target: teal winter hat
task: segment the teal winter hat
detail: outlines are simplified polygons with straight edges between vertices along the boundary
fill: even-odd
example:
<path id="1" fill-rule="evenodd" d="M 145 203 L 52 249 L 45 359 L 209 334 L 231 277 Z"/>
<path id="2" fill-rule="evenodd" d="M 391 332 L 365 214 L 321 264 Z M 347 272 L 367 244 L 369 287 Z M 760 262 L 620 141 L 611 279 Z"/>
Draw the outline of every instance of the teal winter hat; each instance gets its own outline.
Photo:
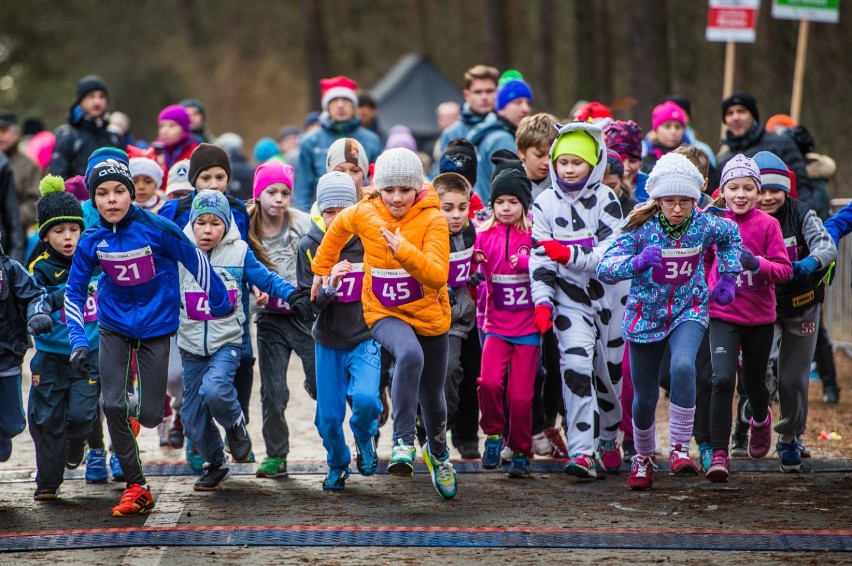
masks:
<path id="1" fill-rule="evenodd" d="M 791 174 L 783 160 L 773 153 L 766 151 L 761 151 L 754 155 L 753 159 L 760 171 L 761 183 L 762 189 L 776 189 L 789 193 L 791 189 Z"/>
<path id="2" fill-rule="evenodd" d="M 218 191 L 206 189 L 208 190 L 200 190 L 192 202 L 190 216 L 190 223 L 194 224 L 198 217 L 207 214 L 211 214 L 220 218 L 225 223 L 225 233 L 230 229 L 232 216 L 229 204 L 224 194 Z"/>

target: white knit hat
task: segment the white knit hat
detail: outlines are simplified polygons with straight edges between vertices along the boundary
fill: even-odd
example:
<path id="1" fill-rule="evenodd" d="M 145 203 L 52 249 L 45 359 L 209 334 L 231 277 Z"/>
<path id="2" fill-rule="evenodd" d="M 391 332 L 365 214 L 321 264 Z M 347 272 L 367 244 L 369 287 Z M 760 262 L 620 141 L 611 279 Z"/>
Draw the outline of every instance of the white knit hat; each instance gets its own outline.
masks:
<path id="1" fill-rule="evenodd" d="M 382 153 L 376 161 L 373 179 L 373 184 L 379 189 L 390 187 L 413 187 L 418 190 L 422 187 L 424 180 L 422 160 L 412 151 L 404 148 L 393 148 Z"/>
<path id="2" fill-rule="evenodd" d="M 169 170 L 168 181 L 166 191 L 167 196 L 180 191 L 192 192 L 195 188 L 188 182 L 188 175 L 190 159 L 184 159 L 175 163 Z"/>
<path id="3" fill-rule="evenodd" d="M 698 170 L 685 156 L 671 152 L 662 156 L 656 163 L 647 180 L 646 189 L 649 197 L 656 200 L 667 196 L 684 196 L 697 201 L 701 199 L 701 190 L 704 184 L 704 178 Z"/>
<path id="4" fill-rule="evenodd" d="M 326 210 L 332 208 L 345 208 L 356 204 L 356 189 L 353 179 L 345 173 L 337 171 L 333 171 L 321 176 L 318 182 L 316 194 L 318 211 L 322 213 Z"/>
<path id="5" fill-rule="evenodd" d="M 162 182 L 164 177 L 164 172 L 161 166 L 155 161 L 146 157 L 134 157 L 129 159 L 129 169 L 132 177 L 144 175 L 150 177 L 154 182 L 158 190 L 162 186 Z"/>

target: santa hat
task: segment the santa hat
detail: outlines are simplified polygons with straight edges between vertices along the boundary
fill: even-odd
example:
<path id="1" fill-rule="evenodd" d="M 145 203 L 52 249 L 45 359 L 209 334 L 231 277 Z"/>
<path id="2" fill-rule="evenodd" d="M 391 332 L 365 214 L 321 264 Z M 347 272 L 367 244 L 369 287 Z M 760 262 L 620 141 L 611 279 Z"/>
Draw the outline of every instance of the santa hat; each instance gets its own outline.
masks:
<path id="1" fill-rule="evenodd" d="M 356 93 L 357 83 L 349 78 L 341 75 L 336 77 L 320 80 L 320 85 L 322 93 L 321 105 L 324 111 L 328 111 L 328 105 L 331 100 L 338 98 L 344 98 L 351 101 L 357 108 L 358 104 L 358 98 Z"/>

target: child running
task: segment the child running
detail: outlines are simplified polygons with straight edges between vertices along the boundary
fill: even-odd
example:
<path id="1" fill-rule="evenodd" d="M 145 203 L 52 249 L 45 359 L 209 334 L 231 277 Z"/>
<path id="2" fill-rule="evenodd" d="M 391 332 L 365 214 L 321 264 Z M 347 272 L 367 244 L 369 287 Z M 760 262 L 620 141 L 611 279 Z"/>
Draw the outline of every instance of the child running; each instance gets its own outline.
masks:
<path id="1" fill-rule="evenodd" d="M 287 371 L 291 353 L 295 351 L 301 360 L 306 378 L 305 386 L 312 398 L 316 398 L 314 344 L 311 334 L 311 321 L 296 315 L 289 303 L 279 298 L 273 298 L 259 311 L 256 319 L 258 355 L 261 383 L 262 429 L 267 455 L 256 471 L 257 478 L 273 478 L 287 473 L 287 457 L 289 453 L 289 429 L 285 416 L 290 394 L 287 382 Z M 310 218 L 308 214 L 291 207 L 294 168 L 275 160 L 271 160 L 259 166 L 255 173 L 253 191 L 254 200 L 248 205 L 250 223 L 249 242 L 258 260 L 287 281 L 296 281 L 296 265 L 299 241 L 309 232 Z"/>
<path id="2" fill-rule="evenodd" d="M 595 276 L 595 266 L 616 235 L 622 221 L 621 206 L 613 191 L 601 183 L 607 166 L 606 149 L 600 127 L 589 122 L 573 122 L 559 128 L 559 132 L 549 151 L 552 186 L 541 193 L 533 205 L 533 240 L 537 242 L 529 267 L 532 278 L 532 292 L 540 331 L 547 331 L 552 320 L 559 347 L 566 417 L 569 458 L 564 469 L 567 474 L 582 478 L 597 478 L 595 467 L 596 454 L 617 469 L 621 462 L 616 440 L 621 417 L 619 396 L 620 380 L 613 382 L 608 371 L 605 337 L 609 334 L 608 325 L 614 324 L 605 296 L 605 288 Z"/>
<path id="3" fill-rule="evenodd" d="M 130 173 L 127 155 L 117 148 L 101 148 L 90 155 L 87 184 L 92 200 L 100 215 L 100 225 L 87 230 L 80 239 L 67 283 L 65 306 L 72 351 L 70 359 L 75 371 L 88 374 L 89 341 L 84 327 L 89 282 L 98 264 L 105 271 L 98 284 L 98 312 L 100 327 L 100 350 L 99 361 L 104 409 L 112 442 L 127 484 L 119 504 L 112 509 L 113 516 L 123 516 L 149 512 L 155 504 L 143 472 L 134 432 L 140 424 L 152 429 L 162 422 L 167 380 L 170 338 L 178 329 L 180 304 L 177 262 L 185 266 L 208 296 L 211 317 L 227 316 L 234 309 L 223 281 L 215 276 L 204 253 L 194 247 L 173 223 L 132 205 L 135 195 L 135 187 Z M 135 351 L 137 369 L 138 395 L 132 388 L 131 355 Z"/>
<path id="4" fill-rule="evenodd" d="M 492 215 L 477 231 L 474 261 L 481 266 L 486 279 L 487 290 L 485 312 L 482 375 L 479 380 L 479 402 L 481 410 L 481 426 L 486 438 L 482 462 L 484 469 L 495 469 L 501 464 L 502 435 L 506 418 L 504 410 L 504 392 L 509 421 L 507 446 L 513 453 L 509 476 L 515 478 L 529 477 L 532 445 L 532 406 L 542 331 L 546 331 L 550 325 L 550 312 L 546 313 L 545 322 L 536 319 L 530 289 L 529 262 L 532 243 L 530 222 L 527 216 L 532 190 L 530 179 L 517 169 L 503 169 L 492 182 L 490 192 Z"/>
<path id="5" fill-rule="evenodd" d="M 378 431 L 378 419 L 383 407 L 378 395 L 381 369 L 381 348 L 373 338 L 365 321 L 361 301 L 364 273 L 363 264 L 364 248 L 359 238 L 353 236 L 342 246 L 340 261 L 333 267 L 329 277 L 325 278 L 316 298 L 316 306 L 320 311 L 312 333 L 316 342 L 317 400 L 315 423 L 327 452 L 328 473 L 322 485 L 323 490 L 342 490 L 350 473 L 351 452 L 344 438 L 343 426 L 348 398 L 352 404 L 350 423 L 356 446 L 356 465 L 360 475 L 369 476 L 375 472 L 378 463 L 374 438 Z M 343 209 L 355 205 L 358 191 L 351 175 L 340 171 L 333 171 L 321 176 L 317 186 L 317 207 L 320 217 L 315 219 L 308 234 L 299 244 L 298 268 L 299 287 L 310 288 L 314 282 L 310 264 L 328 229 Z"/>
<path id="6" fill-rule="evenodd" d="M 656 448 L 655 412 L 660 390 L 660 366 L 667 344 L 671 351 L 671 384 L 669 460 L 672 474 L 695 475 L 699 470 L 689 456 L 689 445 L 692 435 L 695 400 L 695 357 L 707 323 L 708 288 L 705 281 L 703 257 L 708 246 L 716 244 L 717 268 L 722 276 L 708 297 L 721 304 L 730 304 L 734 299 L 736 276 L 740 272 L 739 254 L 740 238 L 736 227 L 731 221 L 703 213 L 694 207 L 704 183 L 703 177 L 685 156 L 669 152 L 659 159 L 648 179 L 649 203 L 634 210 L 614 244 L 607 250 L 596 269 L 601 281 L 611 284 L 621 280 L 632 279 L 622 326 L 623 335 L 627 339 L 634 388 L 633 415 L 634 442 L 636 451 L 627 483 L 630 490 L 651 490 L 653 483 L 654 455 Z"/>
<path id="7" fill-rule="evenodd" d="M 241 237 L 225 195 L 216 190 L 201 190 L 193 200 L 189 222 L 184 231 L 189 240 L 207 255 L 215 272 L 225 283 L 236 310 L 234 315 L 215 320 L 209 313 L 209 299 L 187 269 L 180 267 L 180 279 L 182 302 L 180 327 L 177 338 L 183 361 L 183 404 L 181 409 L 184 431 L 208 464 L 205 473 L 194 485 L 195 491 L 214 491 L 230 474 L 222 438 L 213 420 L 225 429 L 232 457 L 237 462 L 244 461 L 251 452 L 251 441 L 246 428 L 246 419 L 238 400 L 234 382 L 243 347 L 243 327 L 246 316 L 240 295 L 247 284 L 273 296 L 286 300 L 299 317 L 311 321 L 312 309 L 305 294 L 297 293 L 295 287 L 259 263 L 245 241 Z"/>
<path id="8" fill-rule="evenodd" d="M 392 380 L 393 440 L 394 445 L 388 471 L 399 478 L 413 476 L 415 425 L 418 402 L 421 408 L 427 436 L 422 453 L 436 490 L 447 500 L 456 496 L 456 474 L 450 461 L 446 443 L 446 409 L 444 385 L 447 370 L 448 332 L 451 322 L 451 309 L 447 289 L 450 250 L 448 224 L 441 212 L 439 198 L 430 185 L 424 182 L 422 164 L 414 152 L 402 147 L 385 151 L 377 160 L 373 181 L 377 190 L 356 205 L 341 212 L 327 232 L 312 263 L 314 274 L 312 296 L 316 296 L 323 276 L 329 276 L 341 251 L 351 235 L 359 236 L 364 246 L 364 276 L 362 298 L 365 319 L 375 339 L 390 352 L 395 361 Z"/>
<path id="9" fill-rule="evenodd" d="M 769 394 L 766 384 L 766 370 L 772 345 L 776 316 L 775 284 L 788 282 L 792 274 L 792 266 L 786 250 L 780 224 L 776 219 L 755 207 L 761 188 L 761 170 L 752 159 L 739 153 L 726 163 L 720 179 L 720 198 L 716 203 L 726 205 L 725 216 L 737 225 L 742 239 L 741 263 L 744 271 L 737 279 L 737 297 L 730 305 L 710 305 L 710 342 L 713 373 L 710 420 L 713 455 L 706 477 L 713 482 L 726 482 L 731 471 L 728 452 L 732 418 L 732 404 L 741 352 L 743 365 L 739 375 L 751 405 L 750 435 L 748 442 L 748 455 L 758 460 L 769 452 L 772 434 Z M 708 284 L 712 285 L 719 279 L 712 270 L 708 275 Z"/>
<path id="10" fill-rule="evenodd" d="M 76 468 L 83 459 L 87 439 L 98 416 L 98 351 L 97 296 L 93 293 L 88 294 L 84 316 L 86 335 L 90 351 L 89 358 L 90 372 L 80 373 L 68 363 L 70 348 L 63 304 L 65 288 L 75 251 L 84 227 L 82 206 L 75 197 L 64 191 L 63 179 L 49 174 L 41 181 L 40 190 L 43 196 L 37 203 L 39 234 L 47 249 L 30 264 L 30 270 L 37 283 L 47 290 L 53 307 L 53 330 L 35 338 L 36 352 L 30 364 L 32 376 L 28 408 L 29 429 L 35 446 L 37 470 L 34 499 L 38 501 L 55 499 L 63 482 L 65 467 Z M 97 283 L 94 279 L 89 289 L 93 290 Z"/>

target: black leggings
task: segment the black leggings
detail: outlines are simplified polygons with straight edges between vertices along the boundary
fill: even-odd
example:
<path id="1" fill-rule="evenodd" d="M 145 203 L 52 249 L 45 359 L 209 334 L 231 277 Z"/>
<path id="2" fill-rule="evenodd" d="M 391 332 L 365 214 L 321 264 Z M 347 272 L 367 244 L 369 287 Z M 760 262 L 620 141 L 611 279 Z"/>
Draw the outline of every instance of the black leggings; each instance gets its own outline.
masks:
<path id="1" fill-rule="evenodd" d="M 709 330 L 713 373 L 710 422 L 711 426 L 711 440 L 714 452 L 720 450 L 728 452 L 729 438 L 731 431 L 733 394 L 736 384 L 739 352 L 741 347 L 743 361 L 741 379 L 751 405 L 753 418 L 757 422 L 764 422 L 768 414 L 769 393 L 766 384 L 766 370 L 770 354 L 774 332 L 774 323 L 756 326 L 742 326 L 718 320 L 711 320 Z"/>

